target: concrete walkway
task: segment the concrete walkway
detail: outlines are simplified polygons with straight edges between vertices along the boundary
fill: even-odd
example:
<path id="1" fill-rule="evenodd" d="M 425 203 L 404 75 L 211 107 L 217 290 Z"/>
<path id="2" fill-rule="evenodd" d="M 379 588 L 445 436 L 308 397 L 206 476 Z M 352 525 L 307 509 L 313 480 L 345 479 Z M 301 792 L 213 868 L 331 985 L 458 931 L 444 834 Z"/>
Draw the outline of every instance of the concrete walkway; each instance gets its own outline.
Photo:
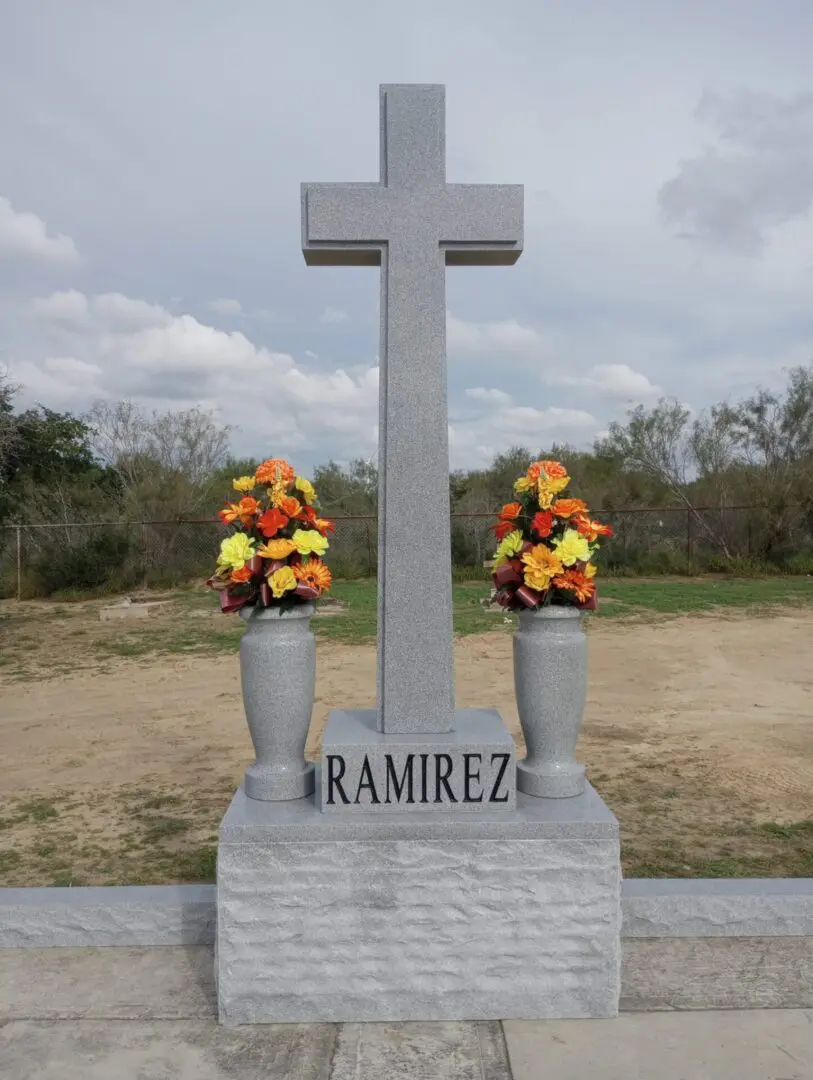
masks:
<path id="1" fill-rule="evenodd" d="M 208 948 L 0 950 L 0 1077 L 4 1080 L 513 1080 L 701 1080 L 813 1080 L 813 1010 L 624 1014 L 614 1021 L 563 1021 L 551 1022 L 275 1025 L 224 1030 L 215 1023 L 211 952 Z"/>

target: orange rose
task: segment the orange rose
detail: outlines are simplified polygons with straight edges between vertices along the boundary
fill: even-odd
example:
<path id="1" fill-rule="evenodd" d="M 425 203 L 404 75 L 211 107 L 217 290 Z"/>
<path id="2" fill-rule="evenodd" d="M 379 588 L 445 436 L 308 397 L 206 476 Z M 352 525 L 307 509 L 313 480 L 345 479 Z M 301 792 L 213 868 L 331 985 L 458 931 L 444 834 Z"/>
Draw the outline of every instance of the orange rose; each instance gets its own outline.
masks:
<path id="1" fill-rule="evenodd" d="M 518 502 L 512 502 L 503 506 L 499 514 L 500 521 L 510 521 L 518 517 L 522 510 L 522 504 Z"/>
<path id="2" fill-rule="evenodd" d="M 565 467 L 559 462 L 551 460 L 544 460 L 538 463 L 547 476 L 552 479 L 559 478 L 564 478 L 568 475 Z"/>
<path id="3" fill-rule="evenodd" d="M 301 514 L 302 506 L 298 499 L 292 496 L 286 496 L 279 501 L 279 509 L 290 518 L 294 518 Z"/>
<path id="4" fill-rule="evenodd" d="M 587 509 L 586 503 L 579 499 L 570 498 L 566 499 L 559 499 L 553 504 L 552 511 L 554 515 L 563 518 L 569 518 L 575 515 L 584 513 Z"/>
<path id="5" fill-rule="evenodd" d="M 246 583 L 252 580 L 253 574 L 247 563 L 242 568 L 231 571 L 230 580 L 234 584 L 241 583 Z"/>
<path id="6" fill-rule="evenodd" d="M 496 538 L 500 541 L 511 532 L 515 530 L 513 522 L 507 520 L 505 521 L 501 521 L 496 524 L 491 526 L 495 534 Z"/>

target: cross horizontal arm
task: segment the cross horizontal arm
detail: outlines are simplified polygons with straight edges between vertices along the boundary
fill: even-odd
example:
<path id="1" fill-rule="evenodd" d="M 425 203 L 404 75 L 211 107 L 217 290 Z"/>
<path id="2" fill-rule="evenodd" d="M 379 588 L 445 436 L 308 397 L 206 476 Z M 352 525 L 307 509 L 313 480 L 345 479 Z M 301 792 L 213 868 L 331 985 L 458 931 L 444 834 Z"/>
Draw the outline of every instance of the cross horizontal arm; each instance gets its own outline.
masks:
<path id="1" fill-rule="evenodd" d="M 446 264 L 467 265 L 507 265 L 517 261 L 523 249 L 523 185 L 450 184 L 445 188 L 440 226 L 440 243 L 445 252 Z"/>
<path id="2" fill-rule="evenodd" d="M 307 265 L 380 265 L 382 247 L 387 243 L 389 223 L 386 204 L 386 189 L 377 183 L 324 183 L 302 185 L 302 249 Z"/>

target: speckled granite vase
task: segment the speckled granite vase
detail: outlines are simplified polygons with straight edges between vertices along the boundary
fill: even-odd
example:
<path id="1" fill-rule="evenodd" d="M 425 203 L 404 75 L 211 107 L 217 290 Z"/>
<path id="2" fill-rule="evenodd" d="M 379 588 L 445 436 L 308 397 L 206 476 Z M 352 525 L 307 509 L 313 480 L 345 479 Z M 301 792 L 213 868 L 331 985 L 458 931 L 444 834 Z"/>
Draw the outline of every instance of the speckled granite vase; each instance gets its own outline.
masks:
<path id="1" fill-rule="evenodd" d="M 310 629 L 310 619 L 314 612 L 314 605 L 304 604 L 282 613 L 279 608 L 244 608 L 240 613 L 248 624 L 240 645 L 241 682 L 244 706 L 257 760 L 246 769 L 244 785 L 246 795 L 254 800 L 281 801 L 303 798 L 314 791 L 314 767 L 303 756 L 312 710 L 315 685 L 315 641 Z"/>
<path id="2" fill-rule="evenodd" d="M 587 685 L 587 644 L 582 625 L 583 611 L 572 607 L 551 606 L 535 611 L 521 612 L 513 643 L 515 691 L 520 721 L 527 749 L 527 756 L 517 763 L 517 789 L 529 795 L 548 798 L 566 798 L 580 795 L 585 789 L 585 768 L 575 760 L 574 753 L 582 721 Z"/>

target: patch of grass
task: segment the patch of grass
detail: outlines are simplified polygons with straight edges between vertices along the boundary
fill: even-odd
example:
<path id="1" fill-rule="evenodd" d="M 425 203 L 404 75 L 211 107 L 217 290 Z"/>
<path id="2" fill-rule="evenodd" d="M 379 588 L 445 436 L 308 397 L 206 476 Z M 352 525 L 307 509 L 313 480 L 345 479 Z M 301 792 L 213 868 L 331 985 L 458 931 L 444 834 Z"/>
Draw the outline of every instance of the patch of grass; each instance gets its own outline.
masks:
<path id="1" fill-rule="evenodd" d="M 12 850 L 0 851 L 0 873 L 18 868 L 22 861 L 22 857 L 19 852 Z"/>
<path id="2" fill-rule="evenodd" d="M 52 819 L 57 818 L 59 814 L 52 801 L 45 799 L 39 799 L 20 804 L 17 808 L 18 813 L 23 817 L 29 818 L 37 822 L 41 822 Z"/>
<path id="3" fill-rule="evenodd" d="M 612 617 L 647 612 L 662 614 L 686 614 L 707 612 L 722 608 L 754 609 L 813 602 L 813 583 L 806 579 L 788 578 L 753 579 L 727 579 L 640 581 L 616 578 L 601 580 L 599 585 L 600 615 Z M 609 604 L 601 605 L 601 599 L 611 600 Z"/>
<path id="4" fill-rule="evenodd" d="M 150 844 L 187 832 L 191 827 L 191 823 L 183 818 L 157 815 L 155 816 L 144 816 L 144 821 L 146 828 L 144 835 L 144 842 Z"/>
<path id="5" fill-rule="evenodd" d="M 198 848 L 185 851 L 179 854 L 176 860 L 176 871 L 180 880 L 187 882 L 214 882 L 216 878 L 216 866 L 217 848 L 215 844 L 205 844 Z"/>
<path id="6" fill-rule="evenodd" d="M 157 796 L 147 799 L 143 804 L 143 809 L 150 810 L 161 809 L 170 806 L 179 806 L 183 800 L 178 794 L 166 794 Z"/>

